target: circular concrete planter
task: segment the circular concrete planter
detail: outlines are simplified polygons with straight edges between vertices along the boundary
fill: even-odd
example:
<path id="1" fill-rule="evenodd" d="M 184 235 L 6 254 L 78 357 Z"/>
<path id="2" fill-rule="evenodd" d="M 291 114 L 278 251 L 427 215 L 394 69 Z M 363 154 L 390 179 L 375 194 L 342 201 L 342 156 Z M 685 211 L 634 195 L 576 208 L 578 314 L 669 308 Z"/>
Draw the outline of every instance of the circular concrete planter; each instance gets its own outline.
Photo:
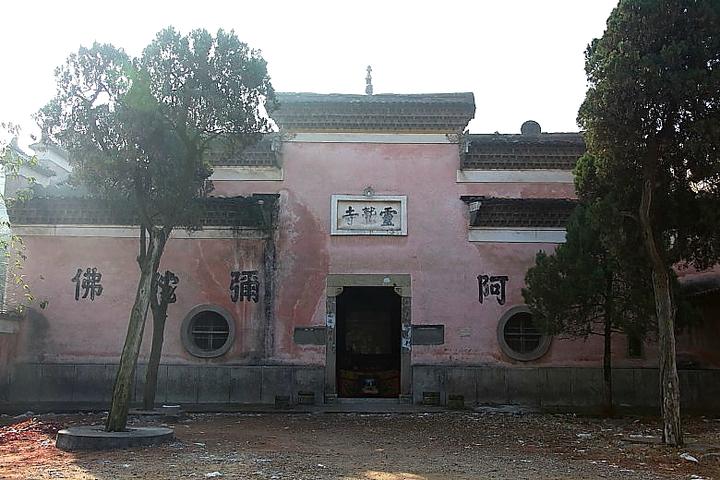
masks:
<path id="1" fill-rule="evenodd" d="M 68 451 L 81 450 L 98 450 L 127 448 L 139 446 L 149 446 L 161 444 L 174 438 L 174 432 L 171 428 L 157 427 L 141 427 L 129 428 L 123 432 L 106 432 L 103 426 L 97 425 L 72 427 L 61 430 L 57 433 L 56 444 L 57 448 Z"/>

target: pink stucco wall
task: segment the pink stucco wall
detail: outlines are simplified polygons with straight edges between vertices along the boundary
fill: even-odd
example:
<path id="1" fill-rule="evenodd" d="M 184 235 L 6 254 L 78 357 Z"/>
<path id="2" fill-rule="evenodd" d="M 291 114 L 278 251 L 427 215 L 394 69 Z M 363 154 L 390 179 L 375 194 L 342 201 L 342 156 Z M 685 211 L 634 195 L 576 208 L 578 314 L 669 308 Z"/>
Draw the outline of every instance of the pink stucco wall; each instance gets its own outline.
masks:
<path id="1" fill-rule="evenodd" d="M 66 237 L 27 236 L 26 241 L 28 261 L 24 268 L 26 278 L 38 300 L 48 300 L 45 310 L 35 309 L 23 322 L 19 336 L 18 361 L 72 363 L 100 363 L 117 361 L 127 330 L 129 312 L 133 304 L 139 273 L 136 260 L 138 240 L 129 238 Z M 237 331 L 235 345 L 221 360 L 242 363 L 251 362 L 262 356 L 264 315 L 262 294 L 259 302 L 231 302 L 229 295 L 230 270 L 257 269 L 263 282 L 263 240 L 172 239 L 168 244 L 161 267 L 175 272 L 180 278 L 176 303 L 169 306 L 163 353 L 166 361 L 177 363 L 213 362 L 218 360 L 199 360 L 186 352 L 180 340 L 180 325 L 187 312 L 196 305 L 209 304 L 221 306 L 233 315 Z M 77 268 L 97 267 L 102 276 L 103 293 L 93 301 L 88 298 L 75 301 L 75 284 L 70 281 Z M 149 350 L 151 326 L 148 321 L 143 344 L 143 355 Z"/>
<path id="2" fill-rule="evenodd" d="M 325 280 L 327 274 L 354 273 L 410 273 L 412 280 L 412 324 L 445 324 L 445 344 L 441 346 L 414 346 L 413 363 L 484 364 L 513 363 L 499 348 L 496 338 L 497 321 L 506 310 L 523 302 L 521 295 L 525 272 L 532 263 L 538 250 L 553 251 L 554 244 L 522 244 L 472 243 L 468 241 L 468 207 L 459 199 L 463 195 L 532 198 L 567 198 L 575 195 L 571 184 L 462 184 L 455 182 L 459 159 L 457 145 L 318 143 L 290 143 L 283 146 L 284 182 L 216 182 L 216 195 L 225 196 L 280 192 L 282 196 L 280 225 L 276 353 L 278 359 L 290 361 L 324 362 L 324 348 L 293 345 L 291 332 L 295 326 L 323 325 L 325 312 Z M 331 194 L 360 194 L 366 186 L 372 186 L 377 195 L 406 195 L 408 199 L 408 236 L 402 237 L 330 236 Z M 602 348 L 601 343 L 592 339 L 587 342 L 556 341 L 538 364 L 557 365 L 598 364 Z M 493 298 L 481 305 L 478 301 L 477 277 L 480 273 L 509 275 L 507 303 L 501 307 Z"/>
<path id="3" fill-rule="evenodd" d="M 410 274 L 412 281 L 412 324 L 445 324 L 445 345 L 413 347 L 412 359 L 414 364 L 513 364 L 501 351 L 496 340 L 496 326 L 501 315 L 512 306 L 524 303 L 520 294 L 525 273 L 539 250 L 553 251 L 553 244 L 509 244 L 468 242 L 468 207 L 459 199 L 463 195 L 483 195 L 501 197 L 573 197 L 572 184 L 460 184 L 455 181 L 459 160 L 457 144 L 286 143 L 283 148 L 284 181 L 216 181 L 215 196 L 280 193 L 280 215 L 277 236 L 277 269 L 273 324 L 266 328 L 262 303 L 231 303 L 228 294 L 229 270 L 254 268 L 263 273 L 263 240 L 170 240 L 162 267 L 173 270 L 181 277 L 177 303 L 170 307 L 164 352 L 166 362 L 185 363 L 211 362 L 250 363 L 261 360 L 272 363 L 325 364 L 325 349 L 321 346 L 298 346 L 293 341 L 294 327 L 325 325 L 326 275 L 357 273 Z M 28 252 L 27 278 L 39 298 L 48 298 L 48 308 L 24 326 L 20 336 L 20 359 L 29 361 L 96 362 L 115 361 L 123 344 L 129 311 L 137 283 L 136 240 L 89 237 L 34 237 L 26 238 Z M 336 194 L 359 194 L 370 185 L 378 195 L 407 195 L 408 236 L 330 236 L 331 195 Z M 218 360 L 201 360 L 188 355 L 180 341 L 180 325 L 188 310 L 199 304 L 217 304 L 232 312 L 239 334 L 232 350 Z M 586 342 L 555 339 L 548 354 L 533 364 L 598 366 L 602 352 L 600 339 L 592 338 Z M 93 302 L 73 300 L 74 285 L 69 281 L 77 269 L 95 265 L 103 273 L 104 294 Z M 482 304 L 478 303 L 478 274 L 508 275 L 507 302 L 501 306 L 492 297 Z M 619 364 L 637 366 L 654 365 L 651 349 L 645 359 L 625 360 L 625 339 L 617 338 L 614 346 Z M 720 364 L 716 355 L 710 362 Z"/>

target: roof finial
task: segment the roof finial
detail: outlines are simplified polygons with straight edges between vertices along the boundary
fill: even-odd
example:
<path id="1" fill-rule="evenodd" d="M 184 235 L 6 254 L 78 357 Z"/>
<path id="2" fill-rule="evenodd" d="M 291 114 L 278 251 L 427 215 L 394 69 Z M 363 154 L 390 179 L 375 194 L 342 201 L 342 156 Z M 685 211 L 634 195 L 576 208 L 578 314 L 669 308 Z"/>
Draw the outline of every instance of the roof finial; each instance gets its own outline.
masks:
<path id="1" fill-rule="evenodd" d="M 368 96 L 373 94 L 372 75 L 371 77 L 372 67 L 368 64 L 366 71 L 367 69 L 366 84 L 365 92 Z"/>

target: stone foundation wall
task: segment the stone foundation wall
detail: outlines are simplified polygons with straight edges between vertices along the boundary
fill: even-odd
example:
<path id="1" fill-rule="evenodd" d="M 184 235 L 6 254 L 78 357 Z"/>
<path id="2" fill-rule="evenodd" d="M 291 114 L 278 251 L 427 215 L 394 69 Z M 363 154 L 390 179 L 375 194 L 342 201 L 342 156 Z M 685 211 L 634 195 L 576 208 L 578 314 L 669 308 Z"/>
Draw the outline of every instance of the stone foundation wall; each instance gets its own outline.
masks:
<path id="1" fill-rule="evenodd" d="M 317 404 L 323 400 L 324 371 L 322 367 L 274 366 L 216 366 L 161 365 L 158 374 L 157 404 L 181 404 L 185 406 L 195 405 L 210 409 L 215 405 L 219 409 L 244 404 L 274 404 L 276 396 L 290 396 L 292 402 L 296 401 L 298 392 L 314 392 Z M 112 364 L 19 364 L 11 371 L 7 385 L 0 385 L 0 412 L 30 409 L 34 411 L 93 408 L 108 409 L 117 366 Z M 132 399 L 135 404 L 142 403 L 145 365 L 139 365 Z"/>
<path id="2" fill-rule="evenodd" d="M 412 389 L 414 403 L 422 403 L 424 393 L 439 394 L 440 404 L 445 405 L 450 395 L 462 395 L 466 406 L 487 405 L 518 405 L 554 411 L 597 411 L 602 406 L 602 369 L 573 367 L 518 367 L 414 365 L 413 370 Z M 187 408 L 200 408 L 221 410 L 245 405 L 274 404 L 276 396 L 289 396 L 293 404 L 297 402 L 299 392 L 314 392 L 316 405 L 322 403 L 324 396 L 324 368 L 319 366 L 264 365 L 256 366 L 212 365 L 208 366 L 160 365 L 157 404 L 181 404 Z M 73 410 L 86 408 L 107 409 L 117 365 L 107 364 L 33 364 L 17 364 L 5 379 L 0 379 L 0 412 L 63 410 Z M 615 403 L 617 407 L 655 413 L 658 409 L 658 374 L 656 369 L 636 368 L 617 368 L 613 374 Z M 683 412 L 720 414 L 720 370 L 679 370 Z M 141 403 L 145 366 L 139 364 L 133 398 L 135 404 Z"/>
<path id="3" fill-rule="evenodd" d="M 483 405 L 519 405 L 558 411 L 597 411 L 602 407 L 603 393 L 603 376 L 601 368 L 569 367 L 538 367 L 454 366 L 416 365 L 413 369 L 413 399 L 415 403 L 422 403 L 424 392 L 440 392 L 440 402 L 445 405 L 449 395 L 462 395 L 466 406 Z M 650 368 L 615 368 L 613 372 L 613 400 L 616 407 L 650 412 L 659 411 L 658 370 Z M 684 412 L 720 413 L 720 369 L 699 369 L 695 370 L 679 370 L 682 406 Z"/>
<path id="4" fill-rule="evenodd" d="M 7 384 L 11 364 L 16 348 L 16 335 L 12 334 L 4 334 L 0 333 L 0 398 L 2 398 L 3 392 L 3 385 Z"/>

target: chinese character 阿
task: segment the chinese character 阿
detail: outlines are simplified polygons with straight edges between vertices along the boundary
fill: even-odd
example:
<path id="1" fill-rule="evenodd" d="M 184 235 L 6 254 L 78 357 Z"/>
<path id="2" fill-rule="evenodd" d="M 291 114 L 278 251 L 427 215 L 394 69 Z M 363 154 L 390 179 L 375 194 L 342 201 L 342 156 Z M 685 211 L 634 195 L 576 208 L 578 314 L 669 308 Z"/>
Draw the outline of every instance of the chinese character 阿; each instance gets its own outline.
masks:
<path id="1" fill-rule="evenodd" d="M 75 300 L 77 301 L 81 298 L 85 299 L 89 296 L 91 301 L 94 301 L 96 296 L 101 296 L 103 289 L 101 283 L 102 274 L 97 271 L 97 268 L 93 267 L 93 268 L 88 267 L 84 273 L 82 269 L 78 268 L 75 276 L 70 280 L 77 285 L 75 285 Z M 83 290 L 82 296 L 80 296 L 80 290 Z"/>
<path id="2" fill-rule="evenodd" d="M 369 206 L 367 206 L 362 209 L 363 213 L 365 224 L 369 224 L 374 223 L 376 215 L 376 211 L 375 207 Z"/>
<path id="3" fill-rule="evenodd" d="M 345 219 L 347 225 L 352 225 L 355 217 L 359 216 L 359 215 L 352 206 L 348 206 L 342 218 Z"/>
<path id="4" fill-rule="evenodd" d="M 393 220 L 393 216 L 397 214 L 397 210 L 393 209 L 392 207 L 388 206 L 383 209 L 380 214 L 383 220 L 382 226 L 394 226 Z"/>
<path id="5" fill-rule="evenodd" d="M 253 301 L 257 303 L 259 299 L 259 283 L 257 270 L 251 271 L 231 271 L 231 278 L 230 289 L 232 302 L 243 301 Z"/>
<path id="6" fill-rule="evenodd" d="M 508 276 L 498 276 L 478 275 L 479 293 L 479 302 L 483 303 L 484 298 L 491 295 L 496 297 L 497 303 L 504 306 L 506 299 L 506 283 L 508 280 Z"/>

